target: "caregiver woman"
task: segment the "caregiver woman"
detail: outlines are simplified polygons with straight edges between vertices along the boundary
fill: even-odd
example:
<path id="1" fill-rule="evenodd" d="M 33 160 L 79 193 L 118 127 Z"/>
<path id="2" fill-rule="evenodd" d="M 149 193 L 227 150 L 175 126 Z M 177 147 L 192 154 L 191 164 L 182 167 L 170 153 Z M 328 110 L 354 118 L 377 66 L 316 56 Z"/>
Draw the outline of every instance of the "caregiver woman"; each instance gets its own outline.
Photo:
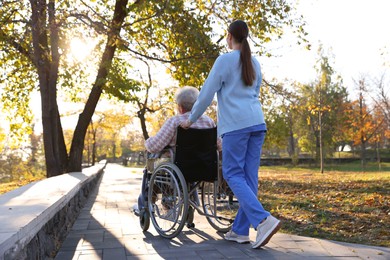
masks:
<path id="1" fill-rule="evenodd" d="M 219 56 L 216 60 L 201 90 L 198 98 L 192 109 L 189 119 L 181 123 L 182 128 L 189 128 L 204 112 L 210 104 L 216 92 L 217 93 L 218 109 L 218 134 L 223 137 L 222 150 L 222 169 L 224 177 L 240 203 L 240 207 L 231 229 L 224 237 L 227 240 L 243 243 L 250 242 L 249 235 L 250 226 L 256 227 L 257 233 L 256 240 L 252 244 L 252 248 L 259 248 L 265 245 L 280 227 L 280 221 L 264 209 L 257 197 L 258 189 L 258 172 L 262 147 L 266 133 L 266 126 L 259 96 L 260 87 L 262 79 L 260 64 L 252 55 L 248 41 L 249 30 L 247 24 L 241 20 L 236 20 L 228 27 L 227 44 L 232 51 Z"/>

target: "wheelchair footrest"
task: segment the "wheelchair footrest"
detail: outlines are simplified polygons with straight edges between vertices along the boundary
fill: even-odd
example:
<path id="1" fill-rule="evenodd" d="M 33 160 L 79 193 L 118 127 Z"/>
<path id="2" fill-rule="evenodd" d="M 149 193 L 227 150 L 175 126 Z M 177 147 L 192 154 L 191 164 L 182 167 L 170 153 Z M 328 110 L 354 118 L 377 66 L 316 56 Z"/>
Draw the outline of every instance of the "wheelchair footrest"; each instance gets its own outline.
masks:
<path id="1" fill-rule="evenodd" d="M 133 213 L 137 216 L 139 217 L 140 215 L 140 210 L 138 209 L 138 205 L 134 205 L 133 208 Z"/>

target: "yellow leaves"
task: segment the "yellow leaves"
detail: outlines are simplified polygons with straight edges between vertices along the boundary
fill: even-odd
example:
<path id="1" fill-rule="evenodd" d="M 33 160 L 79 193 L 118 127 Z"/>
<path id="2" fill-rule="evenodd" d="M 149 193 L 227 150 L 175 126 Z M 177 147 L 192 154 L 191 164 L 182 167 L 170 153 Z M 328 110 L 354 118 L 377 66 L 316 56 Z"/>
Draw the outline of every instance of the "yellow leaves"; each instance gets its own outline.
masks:
<path id="1" fill-rule="evenodd" d="M 308 111 L 309 111 L 314 115 L 319 113 L 317 112 L 328 112 L 332 111 L 332 110 L 331 106 L 327 105 L 309 105 L 308 107 Z"/>
<path id="2" fill-rule="evenodd" d="M 365 197 L 364 198 L 364 204 L 369 206 L 378 207 L 384 206 L 386 203 L 388 206 L 388 201 L 386 201 L 386 197 L 381 194 L 373 193 L 374 194 L 369 194 Z"/>
<path id="3" fill-rule="evenodd" d="M 326 174 L 319 174 L 307 169 L 303 171 L 292 169 L 275 169 L 268 167 L 260 171 L 259 189 L 260 201 L 272 210 L 274 214 L 284 219 L 283 229 L 294 234 L 322 237 L 328 239 L 386 246 L 390 245 L 390 233 L 382 231 L 390 228 L 390 196 L 387 192 L 390 188 L 390 172 L 383 172 L 374 174 L 354 172 L 349 173 L 343 172 L 334 172 Z"/>
<path id="4" fill-rule="evenodd" d="M 390 138 L 390 129 L 385 131 L 385 136 L 388 138 Z"/>
<path id="5" fill-rule="evenodd" d="M 314 114 L 319 111 L 319 107 L 316 105 L 309 105 L 308 108 L 309 112 L 310 110 L 312 114 Z"/>
<path id="6" fill-rule="evenodd" d="M 0 186 L 0 195 L 5 193 L 23 186 L 28 184 L 29 183 L 43 179 L 44 179 L 44 175 L 40 176 L 28 176 L 25 178 L 20 178 L 20 180 L 5 183 L 1 183 Z"/>
<path id="7" fill-rule="evenodd" d="M 311 125 L 311 118 L 309 117 L 306 118 L 307 124 L 307 125 Z"/>

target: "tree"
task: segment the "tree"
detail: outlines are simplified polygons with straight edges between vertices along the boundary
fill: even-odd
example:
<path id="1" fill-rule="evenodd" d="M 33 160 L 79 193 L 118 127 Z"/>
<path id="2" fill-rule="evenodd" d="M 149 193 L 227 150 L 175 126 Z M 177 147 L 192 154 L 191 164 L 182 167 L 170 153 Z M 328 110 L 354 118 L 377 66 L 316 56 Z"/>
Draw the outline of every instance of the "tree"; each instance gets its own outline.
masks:
<path id="1" fill-rule="evenodd" d="M 384 119 L 383 128 L 383 132 L 381 136 L 380 140 L 389 140 L 390 138 L 390 100 L 388 82 L 386 84 L 386 78 L 384 73 L 381 77 L 373 82 L 375 91 L 377 95 L 373 97 L 373 100 L 375 104 L 375 110 L 378 112 L 375 114 L 381 114 Z"/>
<path id="2" fill-rule="evenodd" d="M 360 152 L 361 166 L 364 170 L 366 166 L 366 150 L 368 145 L 372 139 L 375 143 L 375 139 L 382 128 L 386 121 L 382 111 L 377 105 L 376 108 L 377 113 L 367 105 L 367 101 L 365 97 L 367 96 L 368 87 L 366 81 L 367 80 L 363 77 L 356 83 L 359 93 L 359 99 L 352 102 L 352 110 L 349 116 L 349 122 L 352 129 L 351 134 L 352 132 L 353 137 L 354 145 L 360 145 Z"/>
<path id="3" fill-rule="evenodd" d="M 260 98 L 263 108 L 266 123 L 268 131 L 267 132 L 267 140 L 264 144 L 264 152 L 275 153 L 275 151 L 278 155 L 280 151 L 284 151 L 288 144 L 288 134 L 289 130 L 288 119 L 289 114 L 287 110 L 288 105 L 291 98 L 291 93 L 287 92 L 284 88 L 283 84 L 279 84 L 271 83 L 264 79 L 264 83 L 261 89 Z"/>
<path id="4" fill-rule="evenodd" d="M 86 133 L 98 102 L 103 93 L 116 93 L 109 86 L 112 64 L 124 58 L 124 54 L 135 65 L 139 59 L 154 60 L 166 63 L 171 74 L 182 84 L 195 85 L 200 86 L 221 48 L 220 42 L 224 36 L 224 31 L 213 31 L 215 26 L 227 26 L 228 21 L 239 16 L 247 20 L 251 27 L 256 45 L 272 40 L 274 36 L 279 37 L 283 34 L 282 25 L 292 26 L 299 35 L 304 35 L 302 19 L 294 15 L 291 6 L 284 1 L 191 1 L 175 0 L 167 1 L 155 0 L 151 1 L 137 0 L 93 1 L 81 0 L 77 6 L 69 0 L 58 2 L 54 0 L 24 0 L 20 1 L 4 0 L 0 13 L 0 47 L 1 51 L 0 58 L 7 74 L 1 76 L 3 82 L 7 79 L 8 88 L 17 89 L 28 102 L 29 93 L 36 87 L 40 89 L 45 159 L 48 178 L 69 171 L 80 171 Z M 96 36 L 100 40 L 96 54 L 99 58 L 96 68 L 96 76 L 93 84 L 84 86 L 90 92 L 73 134 L 69 155 L 66 148 L 57 99 L 57 90 L 64 86 L 75 88 L 74 83 L 75 78 L 67 69 L 65 57 L 70 36 L 81 33 Z M 123 73 L 121 77 L 129 79 L 129 88 L 137 88 L 139 80 Z M 13 106 L 20 100 L 18 96 L 7 93 L 7 99 L 14 98 Z M 86 77 L 87 73 L 76 72 Z M 117 86 L 114 80 L 110 86 Z"/>
<path id="5" fill-rule="evenodd" d="M 135 113 L 140 122 L 142 133 L 145 140 L 149 138 L 149 134 L 147 128 L 147 113 L 154 113 L 162 109 L 166 103 L 172 103 L 172 97 L 169 97 L 171 93 L 167 90 L 172 86 L 159 87 L 158 83 L 152 79 L 152 68 L 151 64 L 140 57 L 140 63 L 136 71 L 130 71 L 126 68 L 131 68 L 130 63 L 127 67 L 122 65 L 129 63 L 126 60 L 116 60 L 112 69 L 112 72 L 109 77 L 109 81 L 107 83 L 107 92 L 109 96 L 118 99 L 127 103 L 133 103 L 136 107 L 136 111 Z M 158 92 L 155 98 L 151 98 L 151 92 Z M 138 74 L 138 79 L 127 78 L 130 76 L 128 75 L 137 76 Z M 142 73 L 143 69 L 146 68 L 146 73 Z"/>
<path id="6" fill-rule="evenodd" d="M 382 107 L 375 104 L 373 110 L 372 115 L 373 113 L 373 121 L 375 125 L 376 123 L 376 130 L 374 135 L 370 141 L 370 146 L 375 147 L 376 153 L 376 159 L 378 164 L 378 168 L 381 169 L 381 154 L 380 150 L 387 141 L 389 138 L 390 128 L 389 123 L 386 119 L 386 115 Z"/>
<path id="7" fill-rule="evenodd" d="M 225 35 L 225 31 L 217 28 L 227 27 L 230 21 L 236 17 L 247 20 L 251 27 L 255 47 L 261 46 L 260 53 L 265 52 L 262 43 L 270 41 L 274 37 L 279 37 L 284 32 L 279 28 L 284 24 L 288 24 L 299 33 L 303 34 L 303 24 L 299 18 L 295 19 L 291 7 L 283 1 L 231 1 L 218 1 L 170 1 L 168 5 L 166 1 L 158 1 L 158 4 L 154 5 L 155 1 L 148 1 L 149 9 L 144 9 L 134 15 L 135 22 L 124 25 L 126 34 L 122 37 L 125 51 L 131 55 L 130 59 L 126 56 L 126 61 L 147 66 L 144 76 L 145 80 L 140 77 L 134 78 L 135 73 L 129 73 L 123 74 L 121 81 L 130 84 L 137 85 L 137 88 L 121 88 L 114 91 L 115 95 L 126 102 L 133 102 L 138 107 L 137 116 L 139 117 L 144 138 L 147 139 L 149 135 L 146 127 L 147 113 L 154 113 L 162 108 L 163 104 L 152 100 L 148 101 L 150 91 L 156 91 L 158 84 L 151 80 L 151 61 L 164 64 L 172 77 L 178 81 L 179 86 L 188 85 L 200 88 L 215 59 L 226 44 L 221 42 Z M 146 22 L 136 22 L 143 19 L 147 14 L 152 14 L 153 18 Z M 142 95 L 138 95 L 122 92 L 122 90 L 128 90 L 134 92 L 141 91 Z M 124 64 L 125 60 L 121 60 L 118 64 Z M 164 94 L 172 97 L 172 92 Z M 117 85 L 117 81 L 113 81 L 113 86 Z M 136 35 L 137 41 L 133 41 Z M 247 6 L 251 7 L 249 12 Z"/>
<path id="8" fill-rule="evenodd" d="M 20 60 L 26 63 L 27 74 L 36 71 L 41 97 L 43 133 L 47 176 L 49 177 L 61 174 L 67 171 L 81 171 L 82 153 L 86 131 L 100 96 L 116 49 L 118 45 L 118 38 L 125 16 L 126 18 L 128 0 L 116 0 L 112 19 L 108 24 L 108 28 L 106 32 L 107 40 L 98 70 L 95 82 L 91 90 L 90 96 L 80 117 L 74 133 L 69 155 L 67 154 L 57 101 L 57 88 L 61 51 L 61 42 L 62 30 L 71 25 L 64 22 L 71 16 L 68 9 L 66 10 L 67 1 L 56 6 L 54 0 L 30 0 L 29 10 L 25 8 L 27 1 L 5 1 L 4 7 L 1 11 L 1 22 L 5 25 L 0 31 L 0 39 L 3 47 L 12 47 L 12 55 L 5 55 L 1 58 Z M 62 9 L 67 11 L 61 14 Z M 137 5 L 139 0 L 132 5 Z M 31 88 L 31 84 L 26 85 Z"/>
<path id="9" fill-rule="evenodd" d="M 5 135 L 4 130 L 1 126 L 0 129 L 0 155 L 1 155 L 4 149 L 5 145 L 6 133 Z"/>
<path id="10" fill-rule="evenodd" d="M 334 126 L 339 125 L 345 125 L 344 105 L 347 101 L 347 92 L 340 79 L 334 72 L 330 64 L 328 57 L 321 53 L 318 65 L 318 78 L 314 83 L 307 85 L 299 85 L 299 91 L 300 99 L 298 103 L 300 110 L 301 119 L 300 122 L 301 126 L 300 131 L 300 145 L 305 149 L 312 152 L 319 163 L 321 168 L 321 172 L 323 172 L 323 160 L 326 155 L 332 153 L 335 149 L 336 137 L 340 135 L 339 131 L 343 130 Z"/>
<path id="11" fill-rule="evenodd" d="M 94 132 L 93 139 L 90 143 L 92 144 L 92 156 L 95 158 L 100 158 L 104 153 L 107 157 L 115 159 L 114 160 L 122 154 L 121 145 L 120 145 L 122 137 L 122 130 L 125 126 L 129 124 L 130 120 L 130 116 L 126 114 L 126 112 L 122 110 L 116 111 L 112 110 L 108 110 L 103 112 L 98 112 L 94 115 L 97 119 L 94 120 L 93 126 Z M 90 127 L 92 130 L 92 122 Z M 94 163 L 94 160 L 91 161 Z"/>

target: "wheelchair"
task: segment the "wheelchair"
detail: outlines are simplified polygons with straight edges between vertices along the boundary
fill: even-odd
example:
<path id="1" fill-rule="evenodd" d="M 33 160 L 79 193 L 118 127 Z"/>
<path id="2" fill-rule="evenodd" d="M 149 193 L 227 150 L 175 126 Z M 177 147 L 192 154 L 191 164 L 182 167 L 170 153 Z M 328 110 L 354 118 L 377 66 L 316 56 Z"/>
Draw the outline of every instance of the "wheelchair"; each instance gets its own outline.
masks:
<path id="1" fill-rule="evenodd" d="M 139 203 L 140 207 L 138 212 L 140 225 L 143 231 L 148 231 L 151 222 L 160 236 L 167 238 L 174 238 L 181 232 L 184 227 L 195 228 L 193 221 L 195 212 L 206 217 L 210 225 L 218 231 L 223 232 L 229 231 L 236 215 L 239 205 L 237 200 L 222 176 L 219 155 L 217 149 L 217 135 L 216 128 L 206 129 L 184 129 L 178 126 L 176 138 L 176 146 L 163 151 L 157 156 L 153 158 L 148 158 L 144 172 Z M 168 153 L 169 156 L 162 156 Z"/>

